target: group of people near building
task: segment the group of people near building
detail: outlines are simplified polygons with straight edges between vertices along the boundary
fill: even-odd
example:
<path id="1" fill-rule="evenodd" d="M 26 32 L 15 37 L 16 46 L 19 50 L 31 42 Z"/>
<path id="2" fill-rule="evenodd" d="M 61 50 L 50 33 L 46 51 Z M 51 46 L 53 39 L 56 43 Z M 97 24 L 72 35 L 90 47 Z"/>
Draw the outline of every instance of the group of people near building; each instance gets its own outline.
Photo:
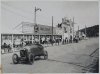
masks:
<path id="1" fill-rule="evenodd" d="M 61 38 L 53 38 L 55 39 L 49 38 L 41 38 L 40 40 L 40 44 L 52 44 L 53 46 L 54 43 L 59 45 L 60 41 L 61 43 Z"/>
<path id="2" fill-rule="evenodd" d="M 48 45 L 46 46 L 52 45 L 53 47 L 53 45 L 66 44 L 71 43 L 76 41 L 77 43 L 78 41 L 78 39 L 76 38 L 72 39 L 68 39 L 67 37 L 64 39 L 63 39 L 60 37 L 54 37 L 56 38 L 49 37 L 45 38 L 47 37 L 41 37 L 40 39 L 36 38 L 32 41 L 34 42 L 30 41 L 24 41 L 24 39 L 19 40 L 22 41 L 20 43 L 16 42 L 13 43 L 13 49 L 14 48 L 22 47 L 25 46 L 30 45 L 35 43 L 39 43 L 43 45 Z M 1 47 L 1 49 L 4 49 L 4 52 L 9 51 L 7 52 L 11 52 L 12 46 L 11 44 L 8 44 L 4 43 Z M 16 45 L 16 43 L 17 43 L 17 44 Z"/>

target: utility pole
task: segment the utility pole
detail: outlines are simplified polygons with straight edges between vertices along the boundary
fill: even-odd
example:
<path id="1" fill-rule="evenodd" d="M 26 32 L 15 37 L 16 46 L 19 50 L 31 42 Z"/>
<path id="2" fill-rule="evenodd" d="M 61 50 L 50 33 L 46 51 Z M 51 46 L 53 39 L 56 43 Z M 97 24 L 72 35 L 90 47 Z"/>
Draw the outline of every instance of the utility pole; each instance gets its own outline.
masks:
<path id="1" fill-rule="evenodd" d="M 74 30 L 75 26 L 74 27 L 75 23 L 76 25 L 75 20 L 73 16 L 73 24 L 72 22 L 73 26 L 73 39 L 75 35 L 74 33 L 76 31 Z"/>
<path id="2" fill-rule="evenodd" d="M 86 24 L 85 27 L 85 35 L 87 36 L 86 28 Z"/>
<path id="3" fill-rule="evenodd" d="M 53 15 L 52 17 L 52 46 L 53 44 Z"/>
<path id="4" fill-rule="evenodd" d="M 78 27 L 78 37 L 79 35 L 79 25 Z"/>
<path id="5" fill-rule="evenodd" d="M 73 24 L 72 22 L 73 28 L 73 38 L 74 40 L 74 16 L 73 19 Z M 73 42 L 73 40 L 71 41 Z"/>
<path id="6" fill-rule="evenodd" d="M 53 39 L 53 15 L 52 17 L 52 41 Z"/>
<path id="7" fill-rule="evenodd" d="M 34 17 L 34 21 L 35 25 L 37 25 L 36 18 L 36 13 L 39 9 L 41 12 L 41 9 L 40 8 L 36 8 L 35 6 Z"/>
<path id="8" fill-rule="evenodd" d="M 41 12 L 41 9 L 40 8 L 36 8 L 35 6 L 34 17 L 34 25 L 35 23 L 34 28 L 34 35 L 37 35 L 35 34 L 37 33 L 39 28 L 38 27 L 36 20 L 36 13 L 39 9 Z M 35 40 L 35 36 L 34 37 Z M 40 41 L 39 40 L 39 42 L 40 42 Z"/>
<path id="9" fill-rule="evenodd" d="M 78 27 L 78 42 L 79 40 L 79 25 Z"/>
<path id="10" fill-rule="evenodd" d="M 35 23 L 34 28 L 34 41 L 36 39 L 35 36 L 36 36 L 35 27 L 37 26 L 36 21 L 36 8 L 35 6 L 34 15 L 34 25 Z"/>
<path id="11" fill-rule="evenodd" d="M 36 8 L 35 6 L 34 17 L 34 22 L 36 26 Z"/>

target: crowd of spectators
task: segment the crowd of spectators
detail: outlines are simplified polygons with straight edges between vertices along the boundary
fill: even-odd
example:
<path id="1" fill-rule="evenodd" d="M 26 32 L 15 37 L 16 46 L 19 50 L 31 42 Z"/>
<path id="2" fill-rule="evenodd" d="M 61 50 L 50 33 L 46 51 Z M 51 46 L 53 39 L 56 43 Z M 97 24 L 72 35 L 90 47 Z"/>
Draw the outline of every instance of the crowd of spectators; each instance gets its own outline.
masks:
<path id="1" fill-rule="evenodd" d="M 40 40 L 36 38 L 36 39 L 33 40 L 33 43 L 32 41 L 28 41 L 27 39 L 27 41 L 21 40 L 22 41 L 18 44 L 14 44 L 14 42 L 12 47 L 11 44 L 8 44 L 4 43 L 1 47 L 2 50 L 3 48 L 4 52 L 11 52 L 13 46 L 13 48 L 16 48 L 21 47 L 29 45 L 36 43 L 39 43 L 43 45 L 53 45 L 51 46 L 55 45 L 66 44 L 74 42 L 78 42 L 78 39 L 76 38 L 75 37 L 72 42 L 72 39 L 69 39 L 69 40 L 66 38 L 62 40 L 62 38 L 52 38 L 54 39 L 50 38 L 40 38 Z"/>

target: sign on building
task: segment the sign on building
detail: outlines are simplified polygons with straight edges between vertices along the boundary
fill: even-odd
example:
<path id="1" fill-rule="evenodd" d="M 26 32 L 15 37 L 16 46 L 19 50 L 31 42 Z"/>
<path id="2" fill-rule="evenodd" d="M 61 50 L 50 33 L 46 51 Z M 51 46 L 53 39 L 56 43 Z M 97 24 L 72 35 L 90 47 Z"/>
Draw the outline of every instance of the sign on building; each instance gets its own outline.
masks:
<path id="1" fill-rule="evenodd" d="M 52 35 L 52 26 L 43 25 L 39 24 L 35 25 L 34 23 L 30 23 L 26 22 L 23 24 L 22 31 L 24 33 L 30 33 L 40 35 Z M 53 30 L 53 34 L 56 34 L 56 30 L 54 26 Z"/>
<path id="2" fill-rule="evenodd" d="M 38 33 L 41 35 L 52 35 L 52 26 L 40 25 L 39 24 L 39 29 Z M 56 31 L 54 26 L 53 30 L 53 34 L 56 34 Z"/>
<path id="3" fill-rule="evenodd" d="M 63 30 L 60 28 L 56 28 L 56 35 L 63 35 Z"/>
<path id="4" fill-rule="evenodd" d="M 22 24 L 22 32 L 25 33 L 34 33 L 34 27 L 33 23 L 30 23 L 26 22 Z"/>

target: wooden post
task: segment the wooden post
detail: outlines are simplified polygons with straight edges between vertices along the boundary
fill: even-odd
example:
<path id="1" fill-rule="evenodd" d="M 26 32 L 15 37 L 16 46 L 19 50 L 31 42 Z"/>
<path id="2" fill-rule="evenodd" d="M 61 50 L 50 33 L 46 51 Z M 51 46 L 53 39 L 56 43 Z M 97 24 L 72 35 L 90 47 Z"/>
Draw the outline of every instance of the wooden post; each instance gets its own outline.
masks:
<path id="1" fill-rule="evenodd" d="M 33 43 L 33 34 L 32 36 L 32 45 Z"/>
<path id="2" fill-rule="evenodd" d="M 39 36 L 39 44 L 40 42 L 40 34 Z"/>
<path id="3" fill-rule="evenodd" d="M 79 25 L 78 27 L 78 41 L 79 39 Z"/>
<path id="4" fill-rule="evenodd" d="M 22 43 L 23 45 L 21 46 L 24 46 L 24 34 L 23 36 L 22 40 L 23 39 Z"/>
<path id="5" fill-rule="evenodd" d="M 85 27 L 85 35 L 87 36 L 86 28 L 86 24 Z"/>
<path id="6" fill-rule="evenodd" d="M 12 43 L 11 41 L 12 45 L 11 43 L 12 49 L 13 53 L 14 52 L 13 43 L 14 42 L 13 39 L 13 33 L 12 35 Z"/>
<path id="7" fill-rule="evenodd" d="M 73 38 L 72 39 L 74 39 L 74 16 L 73 18 L 73 24 L 72 22 L 73 30 Z M 73 40 L 72 41 L 73 44 Z"/>
<path id="8" fill-rule="evenodd" d="M 1 44 L 2 46 L 3 37 L 2 33 L 1 36 Z"/>
<path id="9" fill-rule="evenodd" d="M 52 17 L 52 43 L 53 41 L 53 15 Z M 52 44 L 53 46 L 53 43 Z"/>
<path id="10" fill-rule="evenodd" d="M 52 17 L 52 40 L 53 38 L 53 15 Z"/>
<path id="11" fill-rule="evenodd" d="M 34 22 L 36 25 L 36 8 L 35 6 L 34 17 Z"/>

